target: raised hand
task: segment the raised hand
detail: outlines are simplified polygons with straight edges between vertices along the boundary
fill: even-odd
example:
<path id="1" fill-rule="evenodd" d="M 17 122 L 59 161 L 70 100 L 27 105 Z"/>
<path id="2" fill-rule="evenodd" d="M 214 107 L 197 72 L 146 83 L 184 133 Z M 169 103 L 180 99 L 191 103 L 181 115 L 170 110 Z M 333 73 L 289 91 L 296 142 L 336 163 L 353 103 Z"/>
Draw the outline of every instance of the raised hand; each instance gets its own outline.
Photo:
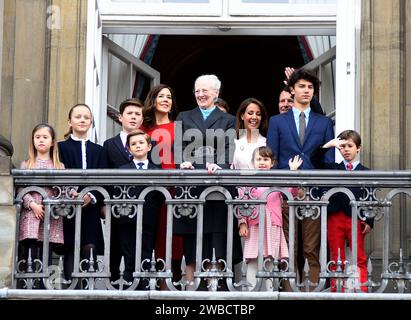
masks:
<path id="1" fill-rule="evenodd" d="M 286 78 L 287 79 L 283 81 L 285 85 L 288 85 L 288 81 L 291 75 L 294 73 L 295 69 L 291 67 L 286 67 L 284 71 Z"/>
<path id="2" fill-rule="evenodd" d="M 296 170 L 300 167 L 303 162 L 303 160 L 298 156 L 300 155 L 297 155 L 293 158 L 289 159 L 289 164 L 290 170 Z"/>
<path id="3" fill-rule="evenodd" d="M 323 148 L 329 148 L 334 147 L 338 149 L 341 149 L 343 144 L 346 144 L 347 142 L 348 141 L 343 139 L 337 138 L 335 138 L 329 141 L 325 144 L 324 143 Z"/>

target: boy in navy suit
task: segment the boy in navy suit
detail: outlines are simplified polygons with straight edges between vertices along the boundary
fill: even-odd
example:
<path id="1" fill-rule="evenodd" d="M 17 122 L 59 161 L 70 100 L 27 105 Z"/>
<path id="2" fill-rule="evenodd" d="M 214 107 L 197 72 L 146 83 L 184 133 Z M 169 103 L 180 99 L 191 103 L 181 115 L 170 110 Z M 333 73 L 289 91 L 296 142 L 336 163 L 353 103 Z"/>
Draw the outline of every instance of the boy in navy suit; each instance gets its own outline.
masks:
<path id="1" fill-rule="evenodd" d="M 163 194 L 157 191 L 152 191 L 145 197 L 145 201 L 143 207 L 143 219 L 141 260 L 147 259 L 151 259 L 152 252 L 155 246 L 156 232 L 158 225 L 160 209 L 164 199 Z M 119 223 L 119 246 L 120 256 L 124 256 L 125 264 L 125 269 L 124 276 L 125 280 L 131 282 L 133 278 L 133 274 L 135 267 L 136 233 L 136 215 L 131 219 L 128 217 L 121 217 Z M 151 169 L 161 169 L 148 161 L 148 153 L 152 148 L 150 136 L 141 130 L 137 130 L 127 135 L 126 145 L 130 153 L 133 157 L 132 161 L 121 166 L 120 169 L 137 169 L 142 170 Z M 129 191 L 130 196 L 138 198 L 144 187 L 136 186 Z M 147 263 L 142 266 L 147 268 Z"/>
<path id="2" fill-rule="evenodd" d="M 339 134 L 337 138 L 331 140 L 317 150 L 313 155 L 311 159 L 314 165 L 318 168 L 342 170 L 370 170 L 359 162 L 358 157 L 361 147 L 361 139 L 360 134 L 353 130 L 345 130 Z M 340 256 L 342 261 L 345 261 L 345 242 L 347 239 L 351 250 L 352 246 L 351 211 L 350 201 L 347 195 L 343 193 L 337 193 L 330 197 L 327 210 L 328 214 L 327 225 L 327 236 L 330 252 L 330 259 L 336 261 L 338 257 L 338 249 L 340 249 Z M 367 280 L 367 272 L 366 257 L 364 245 L 365 235 L 369 233 L 373 225 L 373 219 L 366 219 L 365 221 L 357 220 L 357 263 L 360 279 L 360 283 L 365 283 Z M 343 161 L 339 163 L 330 163 L 324 162 L 323 154 L 329 149 L 334 147 L 338 149 L 343 157 Z M 360 188 L 350 188 L 356 199 L 365 198 L 365 191 Z M 331 290 L 335 292 L 335 281 L 331 281 Z M 367 292 L 367 287 L 361 287 L 362 291 Z"/>

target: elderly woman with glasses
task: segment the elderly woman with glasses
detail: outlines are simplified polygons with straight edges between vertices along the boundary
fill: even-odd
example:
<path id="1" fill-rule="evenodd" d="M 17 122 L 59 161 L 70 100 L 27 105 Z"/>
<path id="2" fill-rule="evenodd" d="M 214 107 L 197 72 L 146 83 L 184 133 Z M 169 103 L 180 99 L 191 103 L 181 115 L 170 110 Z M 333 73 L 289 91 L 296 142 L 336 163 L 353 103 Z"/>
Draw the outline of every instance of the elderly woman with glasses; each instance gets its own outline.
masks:
<path id="1" fill-rule="evenodd" d="M 189 111 L 181 112 L 176 119 L 176 126 L 180 126 L 179 132 L 184 133 L 184 137 L 176 138 L 176 143 L 181 142 L 181 146 L 174 148 L 182 151 L 180 158 L 180 169 L 206 169 L 211 175 L 220 169 L 229 169 L 234 151 L 235 125 L 235 117 L 222 111 L 215 105 L 220 91 L 221 81 L 214 75 L 202 75 L 195 80 L 194 91 L 197 106 Z M 202 250 L 201 262 L 205 259 L 212 259 L 214 250 L 217 259 L 227 259 L 227 206 L 221 196 L 218 200 L 207 200 L 204 207 Z M 196 260 L 196 232 L 197 216 L 193 218 L 183 217 L 175 220 L 175 232 L 184 236 L 183 249 L 187 265 L 187 280 L 193 280 Z M 241 245 L 238 232 L 234 232 L 233 247 L 233 263 L 237 262 L 242 259 Z M 190 191 L 191 195 L 199 197 L 204 188 L 196 187 Z M 232 230 L 236 230 L 235 225 Z"/>

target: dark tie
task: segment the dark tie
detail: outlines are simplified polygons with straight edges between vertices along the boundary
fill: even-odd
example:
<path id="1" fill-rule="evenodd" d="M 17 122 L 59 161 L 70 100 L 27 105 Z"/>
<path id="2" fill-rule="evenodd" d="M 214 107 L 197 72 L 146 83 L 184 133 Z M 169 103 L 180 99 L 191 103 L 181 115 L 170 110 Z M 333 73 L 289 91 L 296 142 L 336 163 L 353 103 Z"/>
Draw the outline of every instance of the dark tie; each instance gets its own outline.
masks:
<path id="1" fill-rule="evenodd" d="M 130 153 L 127 147 L 128 146 L 124 146 L 125 151 L 127 155 L 130 160 L 133 158 L 132 154 Z"/>
<path id="2" fill-rule="evenodd" d="M 143 166 L 144 168 L 144 163 L 143 162 L 139 162 L 138 164 L 137 162 L 138 168 L 136 169 L 144 169 Z"/>
<path id="3" fill-rule="evenodd" d="M 299 135 L 300 141 L 302 146 L 303 145 L 305 132 L 306 127 L 305 118 L 305 113 L 303 112 L 301 112 L 299 116 Z"/>
<path id="4" fill-rule="evenodd" d="M 347 163 L 346 167 L 348 171 L 352 171 L 353 170 L 353 166 L 352 163 Z"/>

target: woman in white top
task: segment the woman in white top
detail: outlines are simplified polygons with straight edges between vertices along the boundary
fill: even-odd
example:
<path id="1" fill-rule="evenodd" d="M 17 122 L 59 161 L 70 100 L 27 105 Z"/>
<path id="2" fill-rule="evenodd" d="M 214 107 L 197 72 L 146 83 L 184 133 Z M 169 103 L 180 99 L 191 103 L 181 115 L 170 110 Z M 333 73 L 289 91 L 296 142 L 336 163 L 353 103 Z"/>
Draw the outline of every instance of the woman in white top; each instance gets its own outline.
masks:
<path id="1" fill-rule="evenodd" d="M 258 147 L 267 145 L 265 136 L 267 132 L 268 120 L 267 112 L 262 102 L 254 98 L 247 98 L 239 106 L 236 116 L 236 133 L 237 139 L 235 139 L 235 150 L 233 160 L 231 167 L 233 169 L 252 169 L 253 167 L 251 162 L 253 151 Z"/>

